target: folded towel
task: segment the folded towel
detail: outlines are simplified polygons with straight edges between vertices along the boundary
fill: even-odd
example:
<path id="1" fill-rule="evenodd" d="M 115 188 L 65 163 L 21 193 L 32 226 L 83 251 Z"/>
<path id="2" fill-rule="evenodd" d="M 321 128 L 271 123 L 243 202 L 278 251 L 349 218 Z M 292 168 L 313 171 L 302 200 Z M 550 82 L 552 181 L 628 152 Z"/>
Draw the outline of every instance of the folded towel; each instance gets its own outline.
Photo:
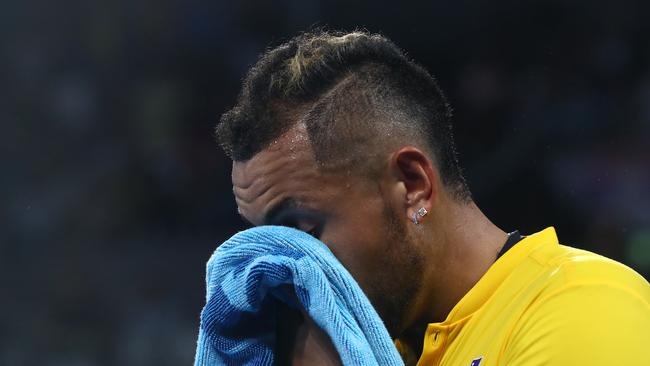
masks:
<path id="1" fill-rule="evenodd" d="M 201 314 L 201 321 L 194 365 L 272 365 L 274 360 L 275 328 L 275 305 L 281 302 L 294 306 L 301 306 L 320 328 L 328 334 L 344 365 L 404 365 L 382 321 L 357 283 L 323 243 L 306 233 L 295 229 L 279 226 L 262 226 L 240 232 L 219 246 L 207 264 L 207 302 Z M 293 303 L 284 290 L 288 285 L 292 287 L 300 304 Z"/>

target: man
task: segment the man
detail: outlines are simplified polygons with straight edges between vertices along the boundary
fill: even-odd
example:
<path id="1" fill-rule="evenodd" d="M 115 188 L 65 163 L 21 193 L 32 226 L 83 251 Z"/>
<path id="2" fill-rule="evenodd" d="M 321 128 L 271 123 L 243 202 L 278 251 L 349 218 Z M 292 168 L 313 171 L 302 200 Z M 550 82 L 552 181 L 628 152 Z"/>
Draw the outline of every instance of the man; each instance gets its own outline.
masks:
<path id="1" fill-rule="evenodd" d="M 523 238 L 516 231 L 510 235 L 494 225 L 474 203 L 458 163 L 451 127 L 451 109 L 435 80 L 385 37 L 358 31 L 350 34 L 319 32 L 299 36 L 264 54 L 248 73 L 236 106 L 223 115 L 216 131 L 220 144 L 233 160 L 232 183 L 240 214 L 253 225 L 289 225 L 308 232 L 325 243 L 361 286 L 380 315 L 407 364 L 434 365 L 574 365 L 650 365 L 650 285 L 631 269 L 595 254 L 559 245 L 553 227 Z M 323 332 L 308 319 L 294 314 L 295 323 L 288 322 L 280 337 L 286 344 L 279 357 L 295 364 L 337 364 L 336 353 Z"/>

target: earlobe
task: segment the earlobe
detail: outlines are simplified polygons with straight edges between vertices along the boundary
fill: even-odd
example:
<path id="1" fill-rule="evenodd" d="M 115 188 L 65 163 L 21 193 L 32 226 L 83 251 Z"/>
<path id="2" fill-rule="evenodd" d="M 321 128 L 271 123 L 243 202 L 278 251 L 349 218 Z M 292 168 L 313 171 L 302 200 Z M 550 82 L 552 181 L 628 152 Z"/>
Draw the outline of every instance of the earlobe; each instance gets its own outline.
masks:
<path id="1" fill-rule="evenodd" d="M 416 213 L 415 210 L 412 214 L 412 222 L 416 225 L 418 225 L 420 222 L 420 218 L 423 218 L 428 212 L 426 208 L 424 207 L 420 207 L 420 208 Z"/>
<path id="2" fill-rule="evenodd" d="M 437 173 L 427 155 L 416 147 L 408 146 L 402 148 L 395 152 L 392 158 L 392 169 L 396 178 L 399 182 L 401 187 L 401 197 L 397 198 L 402 200 L 401 204 L 407 219 L 415 225 L 419 225 L 423 219 L 429 212 L 437 195 L 438 184 L 436 179 Z"/>

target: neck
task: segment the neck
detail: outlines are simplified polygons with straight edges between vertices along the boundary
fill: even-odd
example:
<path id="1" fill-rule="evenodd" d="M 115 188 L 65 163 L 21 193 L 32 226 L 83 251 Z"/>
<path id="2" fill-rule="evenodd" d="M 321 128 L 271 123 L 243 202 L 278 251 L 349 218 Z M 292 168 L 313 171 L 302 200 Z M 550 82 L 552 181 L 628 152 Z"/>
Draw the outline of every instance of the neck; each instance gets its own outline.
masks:
<path id="1" fill-rule="evenodd" d="M 420 350 L 427 324 L 444 321 L 452 309 L 460 300 L 479 280 L 494 262 L 497 254 L 507 239 L 507 234 L 492 223 L 473 202 L 460 204 L 454 201 L 443 202 L 440 208 L 433 213 L 427 228 L 425 250 L 429 263 L 423 277 L 423 287 L 414 304 L 408 324 L 400 339 L 412 350 Z"/>

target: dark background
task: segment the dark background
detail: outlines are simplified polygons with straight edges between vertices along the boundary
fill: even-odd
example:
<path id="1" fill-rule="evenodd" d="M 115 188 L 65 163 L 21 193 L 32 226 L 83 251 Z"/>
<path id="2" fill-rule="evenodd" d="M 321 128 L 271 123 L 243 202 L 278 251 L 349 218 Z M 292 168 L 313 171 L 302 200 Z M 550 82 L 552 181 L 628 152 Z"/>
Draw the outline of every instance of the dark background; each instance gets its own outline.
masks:
<path id="1" fill-rule="evenodd" d="M 237 216 L 230 185 L 230 163 L 214 142 L 213 127 L 220 114 L 234 102 L 244 72 L 265 48 L 312 26 L 351 29 L 361 27 L 384 33 L 437 76 L 455 108 L 456 132 L 461 158 L 477 203 L 499 227 L 528 234 L 553 224 L 563 243 L 595 251 L 624 262 L 650 278 L 650 3 L 611 1 L 429 1 L 425 2 L 292 0 L 274 1 L 43 1 L 4 1 L 0 7 L 0 193 L 0 365 L 187 365 L 193 361 L 199 314 L 204 302 L 204 265 L 216 246 L 244 226 Z"/>

